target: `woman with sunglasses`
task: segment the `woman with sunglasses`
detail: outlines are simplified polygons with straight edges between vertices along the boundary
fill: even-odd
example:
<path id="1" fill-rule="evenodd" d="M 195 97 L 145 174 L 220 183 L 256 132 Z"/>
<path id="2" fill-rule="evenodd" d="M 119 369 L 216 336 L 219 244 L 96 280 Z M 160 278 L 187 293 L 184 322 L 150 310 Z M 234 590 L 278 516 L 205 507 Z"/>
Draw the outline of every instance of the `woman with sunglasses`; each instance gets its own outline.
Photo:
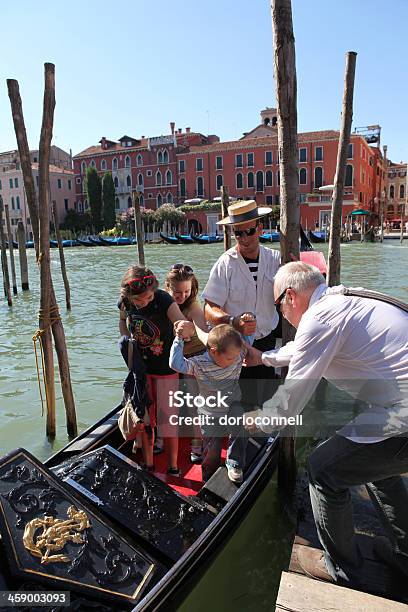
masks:
<path id="1" fill-rule="evenodd" d="M 149 410 L 150 424 L 153 431 L 157 420 L 163 424 L 162 430 L 169 464 L 168 474 L 179 475 L 177 459 L 178 453 L 178 439 L 175 427 L 169 425 L 166 413 L 169 403 L 169 393 L 178 390 L 178 375 L 169 366 L 169 359 L 173 338 L 173 322 L 185 319 L 178 305 L 167 292 L 159 289 L 156 277 L 150 269 L 138 266 L 131 266 L 122 278 L 118 306 L 120 313 L 119 329 L 122 336 L 131 336 L 135 341 L 146 366 L 148 388 L 150 397 L 153 402 Z M 146 468 L 153 469 L 153 453 L 154 435 L 150 436 L 142 432 L 142 446 Z"/>
<path id="2" fill-rule="evenodd" d="M 185 318 L 191 322 L 194 322 L 198 327 L 204 331 L 208 331 L 205 321 L 203 309 L 200 305 L 197 299 L 198 291 L 198 282 L 193 270 L 189 265 L 185 265 L 181 263 L 177 263 L 172 266 L 167 275 L 164 285 L 165 289 L 173 298 L 178 305 Z M 199 338 L 195 331 L 189 339 L 185 341 L 183 353 L 185 357 L 190 357 L 198 355 L 205 352 L 206 348 Z M 192 463 L 197 464 L 202 462 L 202 438 L 200 428 L 195 426 L 191 443 L 190 458 Z M 188 376 L 186 381 L 190 392 L 198 393 L 198 389 L 193 378 Z M 190 389 L 190 385 L 194 385 L 194 389 Z"/>

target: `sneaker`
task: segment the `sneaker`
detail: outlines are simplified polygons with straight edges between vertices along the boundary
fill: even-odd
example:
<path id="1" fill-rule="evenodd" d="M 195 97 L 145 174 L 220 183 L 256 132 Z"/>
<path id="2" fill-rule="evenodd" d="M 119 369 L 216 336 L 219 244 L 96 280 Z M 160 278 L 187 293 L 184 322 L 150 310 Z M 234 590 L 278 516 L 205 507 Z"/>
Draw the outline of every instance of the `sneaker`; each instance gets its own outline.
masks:
<path id="1" fill-rule="evenodd" d="M 243 471 L 241 468 L 228 465 L 226 465 L 227 469 L 228 477 L 232 482 L 237 483 L 242 483 L 243 481 Z"/>
<path id="2" fill-rule="evenodd" d="M 163 439 L 161 438 L 156 438 L 153 448 L 153 454 L 155 455 L 159 454 L 163 452 Z"/>
<path id="3" fill-rule="evenodd" d="M 180 469 L 177 467 L 169 467 L 167 471 L 167 474 L 175 476 L 180 476 Z"/>
<path id="4" fill-rule="evenodd" d="M 191 442 L 191 448 L 190 457 L 191 463 L 196 464 L 201 464 L 203 459 L 202 454 L 202 441 L 200 440 L 193 439 Z"/>

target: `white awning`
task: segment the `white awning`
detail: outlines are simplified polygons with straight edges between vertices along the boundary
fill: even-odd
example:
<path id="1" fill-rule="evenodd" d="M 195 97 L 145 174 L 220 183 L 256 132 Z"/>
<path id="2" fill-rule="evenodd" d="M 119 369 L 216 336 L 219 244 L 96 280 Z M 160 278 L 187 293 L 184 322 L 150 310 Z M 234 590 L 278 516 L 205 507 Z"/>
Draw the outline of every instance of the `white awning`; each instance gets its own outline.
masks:
<path id="1" fill-rule="evenodd" d="M 184 204 L 193 204 L 200 203 L 204 200 L 201 198 L 194 198 L 190 199 L 186 199 L 184 202 Z"/>

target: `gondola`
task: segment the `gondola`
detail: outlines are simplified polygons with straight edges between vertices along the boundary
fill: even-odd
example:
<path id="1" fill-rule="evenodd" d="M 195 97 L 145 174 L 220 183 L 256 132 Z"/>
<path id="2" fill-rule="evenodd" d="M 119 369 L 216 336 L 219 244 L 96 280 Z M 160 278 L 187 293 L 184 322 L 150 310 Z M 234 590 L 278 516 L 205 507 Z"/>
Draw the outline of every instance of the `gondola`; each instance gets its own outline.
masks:
<path id="1" fill-rule="evenodd" d="M 34 246 L 34 241 L 27 241 L 26 244 L 26 248 L 34 248 L 35 244 Z"/>
<path id="2" fill-rule="evenodd" d="M 13 240 L 12 242 L 13 248 L 14 249 L 18 249 L 18 242 L 17 242 Z M 9 248 L 9 244 L 7 240 L 5 244 L 7 249 Z"/>
<path id="3" fill-rule="evenodd" d="M 78 243 L 76 239 L 67 239 L 62 241 L 62 245 L 65 249 L 66 248 L 77 246 L 78 246 Z"/>
<path id="4" fill-rule="evenodd" d="M 89 237 L 85 238 L 87 239 L 81 239 L 77 238 L 77 241 L 80 246 L 93 247 L 94 247 L 97 245 L 95 244 L 89 240 Z"/>
<path id="5" fill-rule="evenodd" d="M 300 238 L 300 251 L 312 251 L 314 250 L 312 245 L 310 241 L 306 235 L 301 225 L 300 226 L 299 236 Z"/>
<path id="6" fill-rule="evenodd" d="M 89 235 L 88 237 L 89 241 L 96 245 L 97 246 L 104 246 L 105 243 L 103 242 L 102 241 L 101 237 L 97 236 L 93 236 Z"/>
<path id="7" fill-rule="evenodd" d="M 308 236 L 311 242 L 314 243 L 325 243 L 326 241 L 325 234 L 321 232 L 319 234 L 315 233 L 310 230 L 308 232 Z"/>
<path id="8" fill-rule="evenodd" d="M 224 467 L 220 467 L 206 484 L 201 483 L 201 467 L 189 464 L 180 477 L 166 475 L 166 460 L 156 461 L 156 473 L 147 472 L 137 463 L 138 459 L 132 452 L 132 441 L 124 442 L 117 427 L 120 405 L 42 464 L 22 448 L 0 459 L 0 583 L 3 591 L 70 591 L 72 610 L 98 609 L 108 612 L 119 609 L 140 612 L 150 610 L 168 610 L 176 608 L 192 588 L 221 545 L 225 543 L 270 479 L 277 465 L 278 437 L 249 438 L 244 482 L 239 487 L 229 481 Z M 185 454 L 188 458 L 189 440 L 184 438 Z"/>
<path id="9" fill-rule="evenodd" d="M 132 238 L 120 236 L 118 237 L 113 237 L 109 238 L 101 236 L 99 236 L 99 244 L 101 244 L 105 246 L 122 246 L 129 245 L 133 244 Z"/>
<path id="10" fill-rule="evenodd" d="M 174 245 L 175 244 L 180 244 L 179 239 L 174 236 L 168 236 L 160 232 L 160 236 L 166 243 Z"/>
<path id="11" fill-rule="evenodd" d="M 56 240 L 50 240 L 50 248 L 58 248 L 58 241 Z"/>
<path id="12" fill-rule="evenodd" d="M 197 243 L 202 244 L 207 244 L 218 243 L 223 241 L 223 236 L 213 235 L 202 234 L 198 236 L 196 235 L 192 235 L 193 240 Z"/>
<path id="13" fill-rule="evenodd" d="M 279 242 L 280 237 L 279 232 L 267 232 L 263 234 L 259 237 L 261 243 Z"/>
<path id="14" fill-rule="evenodd" d="M 180 242 L 184 244 L 193 244 L 194 242 L 194 241 L 191 235 L 183 235 L 176 233 L 175 232 L 175 236 L 179 241 Z"/>

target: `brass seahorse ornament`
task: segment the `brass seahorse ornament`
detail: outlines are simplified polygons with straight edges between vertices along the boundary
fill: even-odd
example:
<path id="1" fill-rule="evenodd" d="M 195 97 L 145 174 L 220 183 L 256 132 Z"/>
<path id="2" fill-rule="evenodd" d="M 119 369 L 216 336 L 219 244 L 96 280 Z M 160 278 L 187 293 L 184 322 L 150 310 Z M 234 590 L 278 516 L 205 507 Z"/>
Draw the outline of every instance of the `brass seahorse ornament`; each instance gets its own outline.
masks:
<path id="1" fill-rule="evenodd" d="M 68 542 L 82 545 L 85 541 L 80 533 L 91 526 L 87 514 L 82 510 L 77 510 L 74 506 L 70 506 L 67 510 L 68 519 L 64 520 L 45 515 L 34 519 L 27 523 L 24 530 L 23 539 L 24 547 L 33 555 L 40 558 L 41 564 L 45 564 L 61 562 L 70 562 L 71 560 L 66 554 L 50 554 L 57 551 L 61 551 Z M 39 529 L 42 529 L 41 533 L 37 533 Z"/>

